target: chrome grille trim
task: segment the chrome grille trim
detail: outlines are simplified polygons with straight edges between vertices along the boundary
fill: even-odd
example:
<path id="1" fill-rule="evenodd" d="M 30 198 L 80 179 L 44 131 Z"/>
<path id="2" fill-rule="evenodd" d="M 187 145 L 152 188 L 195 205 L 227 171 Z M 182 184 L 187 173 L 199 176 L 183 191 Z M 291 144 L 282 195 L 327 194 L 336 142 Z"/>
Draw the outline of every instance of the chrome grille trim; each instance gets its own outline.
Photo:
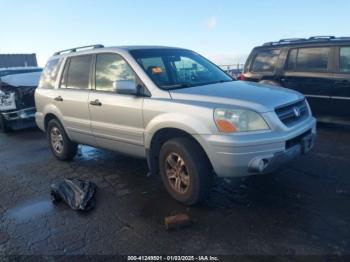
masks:
<path id="1" fill-rule="evenodd" d="M 289 127 L 294 125 L 308 117 L 310 113 L 305 99 L 303 99 L 290 104 L 281 106 L 276 108 L 275 111 L 282 123 Z M 299 111 L 299 117 L 297 114 Z"/>

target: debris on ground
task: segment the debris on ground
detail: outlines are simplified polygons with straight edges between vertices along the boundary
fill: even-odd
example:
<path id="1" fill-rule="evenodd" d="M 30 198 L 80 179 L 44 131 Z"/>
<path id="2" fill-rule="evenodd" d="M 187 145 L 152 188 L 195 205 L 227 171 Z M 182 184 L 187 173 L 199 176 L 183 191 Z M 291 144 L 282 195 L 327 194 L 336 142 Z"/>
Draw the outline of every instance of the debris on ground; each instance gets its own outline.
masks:
<path id="1" fill-rule="evenodd" d="M 167 230 L 174 229 L 182 228 L 188 226 L 192 224 L 192 222 L 188 214 L 182 213 L 178 214 L 176 214 L 171 216 L 165 217 L 164 222 L 165 226 Z"/>
<path id="2" fill-rule="evenodd" d="M 73 179 L 67 178 L 62 181 L 51 184 L 51 196 L 54 203 L 58 202 L 63 201 L 69 205 L 73 210 L 81 210 L 86 211 L 94 208 L 95 204 L 95 199 L 94 197 L 96 189 L 96 185 L 89 181 L 85 181 L 80 179 L 74 178 Z"/>

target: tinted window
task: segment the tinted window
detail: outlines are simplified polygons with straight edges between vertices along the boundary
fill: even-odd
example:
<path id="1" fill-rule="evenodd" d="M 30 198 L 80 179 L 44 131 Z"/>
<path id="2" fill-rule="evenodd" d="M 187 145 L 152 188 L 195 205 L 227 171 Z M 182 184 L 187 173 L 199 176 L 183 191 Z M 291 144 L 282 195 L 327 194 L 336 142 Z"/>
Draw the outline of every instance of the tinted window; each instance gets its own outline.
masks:
<path id="1" fill-rule="evenodd" d="M 88 89 L 89 87 L 89 78 L 90 78 L 89 74 L 91 65 L 92 57 L 93 56 L 87 55 L 83 56 L 79 56 L 70 58 L 69 68 L 67 74 L 67 88 L 78 89 Z"/>
<path id="2" fill-rule="evenodd" d="M 60 59 L 52 59 L 54 60 L 50 60 L 45 67 L 41 75 L 39 86 L 42 88 L 45 88 L 52 89 L 55 87 L 55 83 L 57 78 L 58 71 L 60 67 Z"/>
<path id="3" fill-rule="evenodd" d="M 134 50 L 130 52 L 136 60 L 156 85 L 164 89 L 181 88 L 185 88 L 193 86 L 203 85 L 221 82 L 232 81 L 232 78 L 230 77 L 216 66 L 201 56 L 189 50 L 177 49 L 169 49 L 166 48 L 162 49 L 146 49 Z"/>
<path id="4" fill-rule="evenodd" d="M 330 48 L 326 47 L 321 47 L 319 48 L 303 48 L 291 50 L 289 54 L 288 61 L 288 70 L 307 71 L 314 71 L 327 70 L 330 50 Z"/>
<path id="5" fill-rule="evenodd" d="M 256 56 L 253 63 L 252 67 L 252 71 L 255 72 L 273 72 L 275 69 L 280 51 L 278 50 L 263 50 L 265 51 L 260 51 Z"/>
<path id="6" fill-rule="evenodd" d="M 340 71 L 342 72 L 349 73 L 350 71 L 350 47 L 343 47 L 341 48 L 340 49 Z"/>
<path id="7" fill-rule="evenodd" d="M 122 57 L 116 54 L 101 54 L 97 55 L 96 62 L 96 90 L 105 91 L 112 91 L 112 92 L 116 91 L 116 81 L 123 80 L 130 80 L 135 81 L 135 77 L 134 73 L 130 67 Z"/>

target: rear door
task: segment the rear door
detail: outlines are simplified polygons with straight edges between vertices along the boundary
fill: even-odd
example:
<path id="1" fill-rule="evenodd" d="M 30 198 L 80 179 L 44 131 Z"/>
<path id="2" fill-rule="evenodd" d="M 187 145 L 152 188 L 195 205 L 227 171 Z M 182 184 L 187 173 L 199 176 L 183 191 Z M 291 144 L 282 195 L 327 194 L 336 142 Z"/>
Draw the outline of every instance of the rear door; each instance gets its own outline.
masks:
<path id="1" fill-rule="evenodd" d="M 350 121 L 350 45 L 346 46 L 341 46 L 336 49 L 336 71 L 334 75 L 335 80 L 334 89 L 332 95 L 332 104 L 333 112 L 334 116 L 339 117 L 347 121 Z"/>
<path id="2" fill-rule="evenodd" d="M 92 136 L 90 124 L 90 117 L 88 104 L 88 100 L 91 83 L 92 55 L 81 55 L 68 58 L 66 62 L 62 77 L 61 78 L 59 88 L 53 102 L 59 109 L 63 117 L 63 124 L 71 139 L 80 143 L 92 145 L 96 144 Z"/>
<path id="3" fill-rule="evenodd" d="M 289 50 L 285 66 L 285 69 L 280 81 L 283 86 L 300 92 L 306 96 L 312 110 L 315 115 L 329 115 L 330 112 L 332 89 L 334 85 L 333 70 L 333 59 L 334 48 L 327 46 L 320 47 L 311 47 L 293 48 Z"/>

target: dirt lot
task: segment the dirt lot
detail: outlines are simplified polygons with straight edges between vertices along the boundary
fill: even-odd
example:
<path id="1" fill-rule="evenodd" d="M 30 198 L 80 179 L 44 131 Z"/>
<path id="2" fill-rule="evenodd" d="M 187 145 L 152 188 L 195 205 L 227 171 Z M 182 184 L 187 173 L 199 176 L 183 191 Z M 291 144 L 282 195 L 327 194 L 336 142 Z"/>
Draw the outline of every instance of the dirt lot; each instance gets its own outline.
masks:
<path id="1" fill-rule="evenodd" d="M 336 127 L 322 126 L 318 130 L 319 134 L 316 148 L 307 156 L 300 158 L 275 174 L 238 179 L 230 182 L 217 179 L 209 200 L 200 206 L 189 208 L 182 206 L 169 197 L 156 177 L 147 177 L 147 167 L 145 161 L 123 157 L 111 152 L 82 146 L 81 154 L 73 162 L 63 163 L 54 159 L 49 150 L 44 134 L 36 129 L 16 132 L 6 135 L 0 135 L 0 254 L 144 254 L 251 254 L 285 255 L 290 254 L 350 254 L 350 129 Z M 86 213 L 75 212 L 63 204 L 54 205 L 50 202 L 49 189 L 51 183 L 65 177 L 77 177 L 91 180 L 97 184 L 97 206 L 93 211 Z M 181 230 L 168 232 L 163 227 L 163 217 L 177 212 L 188 212 L 194 221 L 192 226 Z"/>

